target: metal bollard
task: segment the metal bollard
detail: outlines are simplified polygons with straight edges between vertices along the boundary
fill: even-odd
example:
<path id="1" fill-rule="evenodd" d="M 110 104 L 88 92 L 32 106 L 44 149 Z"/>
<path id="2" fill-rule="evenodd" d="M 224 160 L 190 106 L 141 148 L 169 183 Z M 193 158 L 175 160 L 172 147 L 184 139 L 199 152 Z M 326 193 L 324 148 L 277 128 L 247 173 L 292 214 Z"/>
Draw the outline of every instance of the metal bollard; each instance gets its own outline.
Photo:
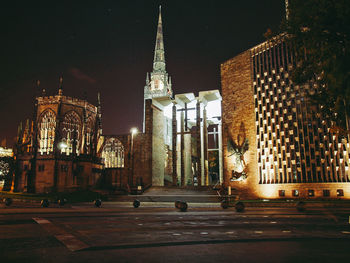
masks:
<path id="1" fill-rule="evenodd" d="M 181 201 L 179 205 L 179 208 L 181 212 L 186 212 L 188 207 L 188 206 L 186 202 Z"/>
<path id="2" fill-rule="evenodd" d="M 6 206 L 10 206 L 11 205 L 13 201 L 12 198 L 4 198 L 3 201 L 4 202 Z"/>
<path id="3" fill-rule="evenodd" d="M 180 200 L 176 200 L 175 203 L 175 208 L 178 208 L 178 210 L 181 202 Z"/>
<path id="4" fill-rule="evenodd" d="M 50 203 L 48 199 L 42 199 L 40 205 L 41 203 L 41 207 L 45 207 L 45 208 L 49 207 Z"/>
<path id="5" fill-rule="evenodd" d="M 296 206 L 296 209 L 300 212 L 302 212 L 306 210 L 305 206 L 305 202 L 301 201 L 299 201 Z"/>
<path id="6" fill-rule="evenodd" d="M 137 199 L 136 198 L 133 202 L 133 204 L 134 208 L 138 208 L 140 205 L 140 201 Z"/>
<path id="7" fill-rule="evenodd" d="M 58 198 L 58 205 L 60 206 L 64 206 L 67 202 L 68 201 L 64 198 L 60 198 L 59 200 Z"/>
<path id="8" fill-rule="evenodd" d="M 94 206 L 100 208 L 102 204 L 102 203 L 101 199 L 96 199 L 94 202 Z"/>
<path id="9" fill-rule="evenodd" d="M 223 209 L 227 209 L 229 207 L 229 203 L 228 200 L 222 200 L 221 205 L 221 206 Z"/>
<path id="10" fill-rule="evenodd" d="M 245 206 L 244 203 L 239 201 L 239 203 L 238 201 L 235 205 L 235 208 L 237 212 L 243 212 L 245 210 Z"/>

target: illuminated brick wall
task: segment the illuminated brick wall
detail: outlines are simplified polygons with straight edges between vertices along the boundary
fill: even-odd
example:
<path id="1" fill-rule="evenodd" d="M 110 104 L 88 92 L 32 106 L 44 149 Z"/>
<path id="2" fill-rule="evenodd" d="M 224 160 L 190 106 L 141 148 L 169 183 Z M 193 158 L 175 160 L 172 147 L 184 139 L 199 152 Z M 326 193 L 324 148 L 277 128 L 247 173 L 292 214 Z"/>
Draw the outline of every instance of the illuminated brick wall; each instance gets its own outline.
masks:
<path id="1" fill-rule="evenodd" d="M 315 197 L 350 198 L 349 149 L 349 145 L 345 140 L 329 132 L 330 123 L 323 120 L 316 107 L 307 104 L 306 93 L 314 89 L 313 85 L 295 86 L 290 79 L 290 72 L 295 62 L 289 47 L 284 42 L 274 43 L 264 42 L 221 64 L 221 79 L 223 99 L 224 149 L 224 162 L 225 184 L 237 188 L 243 197 L 254 198 L 287 198 L 294 197 L 311 198 Z M 241 123 L 244 123 L 246 136 L 249 140 L 249 150 L 244 155 L 249 173 L 247 179 L 240 181 L 232 181 L 232 161 L 227 150 L 227 140 L 238 135 Z"/>

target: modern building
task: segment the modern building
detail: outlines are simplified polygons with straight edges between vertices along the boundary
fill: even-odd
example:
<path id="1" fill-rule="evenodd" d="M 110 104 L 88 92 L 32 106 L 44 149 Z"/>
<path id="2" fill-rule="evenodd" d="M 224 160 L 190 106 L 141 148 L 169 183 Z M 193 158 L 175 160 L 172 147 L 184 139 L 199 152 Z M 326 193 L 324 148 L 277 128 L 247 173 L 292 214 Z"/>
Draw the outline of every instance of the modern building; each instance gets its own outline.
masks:
<path id="1" fill-rule="evenodd" d="M 295 65 L 295 60 L 291 48 L 281 39 L 274 41 L 267 41 L 247 50 L 222 64 L 221 69 L 223 128 L 224 181 L 226 185 L 237 189 L 243 198 L 350 198 L 349 145 L 348 141 L 330 130 L 331 124 L 323 120 L 316 106 L 310 106 L 305 91 L 312 92 L 317 89 L 311 84 L 300 86 L 294 85 L 290 76 L 290 71 Z"/>
<path id="2" fill-rule="evenodd" d="M 152 148 L 152 186 L 161 186 L 169 184 L 183 186 L 193 185 L 197 186 L 213 184 L 222 182 L 223 177 L 222 173 L 221 158 L 222 160 L 221 152 L 222 143 L 221 132 L 221 96 L 219 90 L 203 91 L 196 95 L 192 93 L 178 94 L 174 95 L 171 78 L 166 71 L 165 55 L 162 25 L 161 10 L 160 8 L 158 23 L 153 65 L 153 71 L 147 75 L 144 90 L 145 111 L 144 116 L 144 133 L 151 135 Z M 211 156 L 217 163 L 215 172 L 211 167 L 208 160 Z"/>

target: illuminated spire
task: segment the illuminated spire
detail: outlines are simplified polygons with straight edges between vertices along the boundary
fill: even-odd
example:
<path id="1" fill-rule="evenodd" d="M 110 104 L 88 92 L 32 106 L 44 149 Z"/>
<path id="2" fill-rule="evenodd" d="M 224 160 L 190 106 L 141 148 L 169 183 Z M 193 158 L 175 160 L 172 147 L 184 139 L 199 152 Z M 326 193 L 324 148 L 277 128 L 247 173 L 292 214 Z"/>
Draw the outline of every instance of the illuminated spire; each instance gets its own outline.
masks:
<path id="1" fill-rule="evenodd" d="M 59 81 L 59 91 L 58 95 L 62 96 L 63 94 L 63 76 L 60 76 Z"/>
<path id="2" fill-rule="evenodd" d="M 97 97 L 97 119 L 98 131 L 100 134 L 101 136 L 102 132 L 102 118 L 101 105 L 100 92 L 98 92 Z"/>
<path id="3" fill-rule="evenodd" d="M 164 71 L 165 73 L 165 60 L 164 49 L 163 34 L 162 25 L 161 10 L 161 6 L 159 6 L 159 15 L 157 31 L 155 49 L 154 56 L 153 71 Z"/>
<path id="4" fill-rule="evenodd" d="M 286 20 L 289 20 L 289 1 L 287 0 L 285 0 L 285 4 L 286 16 Z"/>

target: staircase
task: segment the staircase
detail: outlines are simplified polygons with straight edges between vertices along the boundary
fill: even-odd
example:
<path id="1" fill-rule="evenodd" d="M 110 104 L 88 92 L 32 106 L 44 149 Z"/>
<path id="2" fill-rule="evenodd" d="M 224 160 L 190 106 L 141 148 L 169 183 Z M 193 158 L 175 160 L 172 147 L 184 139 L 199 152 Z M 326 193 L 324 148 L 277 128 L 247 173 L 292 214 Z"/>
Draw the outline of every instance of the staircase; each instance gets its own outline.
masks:
<path id="1" fill-rule="evenodd" d="M 177 200 L 184 201 L 188 203 L 214 203 L 218 204 L 220 202 L 216 191 L 211 188 L 213 187 L 184 187 L 184 188 L 168 186 L 162 187 L 152 187 L 148 189 L 141 195 L 110 195 L 108 201 L 125 202 L 131 202 L 137 198 L 141 202 L 152 202 L 173 203 Z"/>

